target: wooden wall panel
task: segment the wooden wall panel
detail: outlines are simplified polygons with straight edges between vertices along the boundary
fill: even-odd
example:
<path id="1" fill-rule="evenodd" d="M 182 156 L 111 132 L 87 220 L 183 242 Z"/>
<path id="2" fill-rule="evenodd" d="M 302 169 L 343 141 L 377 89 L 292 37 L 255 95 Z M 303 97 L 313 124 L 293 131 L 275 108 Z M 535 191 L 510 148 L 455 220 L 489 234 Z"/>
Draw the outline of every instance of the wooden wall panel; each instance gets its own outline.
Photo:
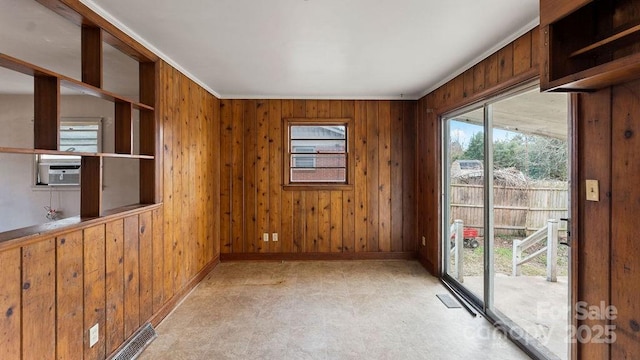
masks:
<path id="1" fill-rule="evenodd" d="M 84 230 L 84 305 L 85 309 L 84 314 L 84 360 L 106 358 L 105 325 L 106 302 L 105 287 L 105 225 L 101 224 L 88 228 Z M 97 324 L 99 331 L 99 341 L 92 347 L 89 346 L 89 330 Z"/>
<path id="2" fill-rule="evenodd" d="M 0 252 L 0 262 L 3 268 L 3 274 L 0 278 L 0 288 L 2 291 L 0 294 L 0 358 L 7 359 L 15 359 L 20 358 L 21 348 L 21 315 L 22 311 L 21 296 L 22 289 L 21 288 L 22 281 L 21 274 L 21 248 L 16 248 L 8 251 Z"/>
<path id="3" fill-rule="evenodd" d="M 379 173 L 379 154 L 380 150 L 378 146 L 379 125 L 378 110 L 378 102 L 372 101 L 366 101 L 367 133 L 366 151 L 367 165 L 366 172 L 367 208 L 367 225 L 366 248 L 368 252 L 375 252 L 379 251 L 379 188 L 380 184 Z"/>
<path id="4" fill-rule="evenodd" d="M 174 161 L 174 133 L 175 129 L 172 125 L 174 120 L 174 102 L 172 101 L 174 92 L 174 82 L 173 71 L 165 62 L 160 62 L 160 93 L 159 95 L 161 107 L 158 116 L 161 118 L 163 130 L 163 137 L 162 141 L 163 157 L 163 225 L 162 229 L 163 235 L 163 262 L 164 266 L 163 283 L 163 289 L 165 300 L 170 299 L 174 293 L 174 251 L 175 247 L 174 234 L 174 191 L 173 180 L 175 176 Z"/>
<path id="5" fill-rule="evenodd" d="M 132 216 L 124 219 L 124 272 L 125 276 L 124 283 L 125 288 L 124 305 L 125 322 L 124 327 L 125 338 L 128 338 L 140 326 L 140 278 L 138 228 L 138 216 Z"/>
<path id="6" fill-rule="evenodd" d="M 269 224 L 269 230 L 272 234 L 277 233 L 284 236 L 282 224 L 282 209 L 284 206 L 282 200 L 281 188 L 282 182 L 282 166 L 283 160 L 281 156 L 269 156 L 265 159 L 268 169 L 269 214 L 268 218 Z M 274 154 L 282 154 L 283 148 L 282 121 L 282 102 L 277 100 L 269 100 L 267 104 L 268 108 L 267 112 L 268 124 L 269 155 Z M 269 252 L 276 253 L 283 251 L 282 238 L 276 242 L 272 241 L 269 244 Z"/>
<path id="7" fill-rule="evenodd" d="M 164 276 L 165 272 L 164 263 L 164 255 L 163 222 L 163 208 L 153 210 L 152 215 L 152 224 L 153 228 L 152 237 L 152 263 L 153 268 L 152 273 L 152 289 L 153 295 L 152 306 L 153 310 L 152 313 L 157 313 L 161 308 L 165 301 L 164 292 Z"/>
<path id="8" fill-rule="evenodd" d="M 390 231 L 391 237 L 391 251 L 402 251 L 403 233 L 403 205 L 404 196 L 403 193 L 403 181 L 404 177 L 403 168 L 403 132 L 404 128 L 403 119 L 403 103 L 395 102 L 391 104 L 390 115 L 390 128 L 394 130 L 390 134 L 390 148 L 391 152 L 390 167 L 390 174 L 403 174 L 403 176 L 390 176 L 390 205 L 391 227 Z"/>
<path id="9" fill-rule="evenodd" d="M 415 251 L 415 219 L 405 219 L 403 202 L 406 198 L 410 216 L 414 217 L 413 189 L 405 189 L 406 185 L 413 186 L 415 181 L 404 177 L 415 175 L 414 154 L 406 154 L 405 142 L 415 151 L 414 142 L 405 140 L 405 128 L 415 137 L 415 102 L 408 101 L 278 100 L 220 100 L 221 163 L 226 165 L 222 167 L 221 198 L 223 209 L 221 213 L 222 245 L 225 253 L 240 254 L 267 252 L 274 254 L 305 253 L 379 252 L 385 253 Z M 354 119 L 350 135 L 354 137 L 354 170 L 353 188 L 344 190 L 340 189 L 283 190 L 283 153 L 287 147 L 282 120 L 289 117 L 326 118 L 348 117 Z M 262 233 L 269 233 L 269 243 L 263 242 Z M 278 242 L 273 242 L 273 233 L 278 233 Z M 400 210 L 394 214 L 392 203 Z"/>
<path id="10" fill-rule="evenodd" d="M 76 359 L 83 351 L 83 342 L 84 318 L 83 307 L 84 303 L 83 262 L 83 234 L 81 230 L 58 237 L 56 241 L 56 289 L 57 293 L 56 310 L 56 359 Z"/>
<path id="11" fill-rule="evenodd" d="M 356 222 L 355 211 L 356 206 L 355 197 L 355 191 L 344 191 L 342 194 L 342 205 L 343 217 L 341 225 L 342 225 L 342 239 L 341 252 L 355 252 L 355 220 Z M 342 117 L 355 119 L 355 106 L 354 101 L 340 101 L 341 107 Z M 355 151 L 355 149 L 349 149 L 349 151 Z M 351 165 L 355 168 L 355 164 Z"/>
<path id="12" fill-rule="evenodd" d="M 599 221 L 589 223 L 580 221 L 580 237 L 576 244 L 579 262 L 578 279 L 578 291 L 577 298 L 590 304 L 598 304 L 602 301 L 610 302 L 609 289 L 610 249 L 604 240 L 608 238 L 610 230 L 610 220 L 608 215 L 610 207 L 610 197 L 602 196 L 599 203 L 586 201 L 583 183 L 585 179 L 599 179 L 601 194 L 606 194 L 611 188 L 611 178 L 609 173 L 611 157 L 611 90 L 607 89 L 591 94 L 579 94 L 579 107 L 578 118 L 583 120 L 578 123 L 576 131 L 579 141 L 578 183 L 581 189 L 578 200 L 580 213 L 575 215 L 580 219 L 599 219 Z M 596 357 L 608 358 L 608 348 L 592 342 L 580 346 L 580 352 L 592 354 Z M 602 321 L 594 320 L 586 320 L 583 324 L 587 326 L 598 325 L 605 325 Z"/>
<path id="13" fill-rule="evenodd" d="M 160 289 L 164 290 L 164 271 L 150 266 L 156 258 L 163 261 L 164 252 L 153 253 L 153 235 L 152 222 L 163 225 L 161 208 L 155 205 L 153 209 L 134 210 L 131 215 L 117 215 L 113 218 L 105 218 L 101 224 L 93 222 L 70 229 L 61 229 L 53 232 L 50 237 L 44 235 L 22 246 L 18 243 L 0 251 L 0 260 L 3 266 L 2 289 L 0 293 L 0 307 L 3 315 L 0 319 L 0 358 L 5 359 L 83 359 L 104 359 L 114 352 L 138 326 L 151 319 L 162 310 L 163 303 L 156 312 L 151 308 L 152 296 L 151 280 L 157 270 Z M 98 324 L 99 340 L 94 346 L 89 346 L 89 329 Z"/>
<path id="14" fill-rule="evenodd" d="M 152 281 L 153 277 L 153 237 L 152 212 L 146 212 L 139 215 L 138 234 L 137 240 L 139 252 L 139 296 L 140 312 L 139 316 L 142 322 L 146 319 L 149 319 L 153 313 L 153 285 Z"/>
<path id="15" fill-rule="evenodd" d="M 403 150 L 402 155 L 402 192 L 403 216 L 402 220 L 403 226 L 402 233 L 403 239 L 402 243 L 403 251 L 415 251 L 420 240 L 416 232 L 417 217 L 416 210 L 417 206 L 416 201 L 416 185 L 418 180 L 416 151 L 417 133 L 417 115 L 416 110 L 417 106 L 417 102 L 407 102 L 403 104 L 403 126 L 402 130 L 403 134 L 402 146 Z"/>
<path id="16" fill-rule="evenodd" d="M 192 271 L 192 257 L 194 244 L 196 240 L 196 232 L 197 226 L 195 220 L 196 214 L 192 215 L 191 200 L 191 179 L 193 178 L 190 167 L 191 163 L 190 158 L 192 155 L 190 130 L 192 123 L 191 117 L 192 113 L 190 100 L 191 96 L 191 81 L 183 77 L 180 82 L 179 105 L 180 109 L 178 118 L 180 125 L 180 141 L 181 151 L 180 155 L 181 169 L 179 181 L 181 182 L 181 195 L 179 198 L 180 209 L 179 216 L 179 233 L 180 237 L 177 241 L 180 243 L 181 249 L 177 263 L 182 270 L 179 274 L 178 282 L 180 289 L 186 285 Z"/>
<path id="17" fill-rule="evenodd" d="M 256 138 L 256 164 L 255 168 L 256 172 L 256 216 L 257 220 L 256 225 L 257 232 L 256 236 L 262 241 L 263 233 L 267 233 L 270 239 L 269 217 L 271 208 L 270 203 L 270 189 L 269 185 L 270 181 L 269 172 L 270 149 L 269 126 L 269 100 L 260 100 L 256 102 L 257 131 Z M 269 252 L 271 241 L 267 242 L 261 241 L 259 246 L 256 252 Z"/>
<path id="18" fill-rule="evenodd" d="M 219 154 L 221 165 L 220 190 L 220 251 L 222 253 L 230 253 L 232 249 L 232 232 L 231 228 L 232 210 L 232 190 L 231 186 L 233 173 L 232 168 L 232 149 L 233 111 L 232 102 L 222 100 L 219 105 L 220 109 L 220 150 Z"/>
<path id="19" fill-rule="evenodd" d="M 637 216 L 640 212 L 640 193 L 636 181 L 629 181 L 640 177 L 640 155 L 638 151 L 640 147 L 640 102 L 637 95 L 640 90 L 640 80 L 612 88 L 612 117 L 611 144 L 611 180 L 611 233 L 609 237 L 611 244 L 611 269 L 606 275 L 610 285 L 611 303 L 617 310 L 617 317 L 609 322 L 616 327 L 617 341 L 611 345 L 611 359 L 629 359 L 640 355 L 640 305 L 638 301 L 640 293 L 640 244 L 637 239 Z M 601 294 L 607 289 L 598 289 Z M 608 198 L 609 193 L 605 192 L 604 196 Z M 603 225 L 607 222 L 597 221 Z"/>
<path id="20" fill-rule="evenodd" d="M 22 252 L 22 358 L 26 360 L 31 359 L 37 360 L 42 359 L 51 359 L 55 357 L 56 342 L 55 333 L 56 328 L 55 321 L 55 277 L 55 244 L 54 239 L 48 239 L 37 243 L 23 247 Z"/>
<path id="21" fill-rule="evenodd" d="M 243 103 L 244 125 L 243 148 L 243 163 L 244 167 L 243 176 L 244 180 L 243 187 L 243 204 L 245 212 L 242 215 L 244 219 L 244 248 L 246 252 L 259 252 L 262 246 L 262 236 L 257 234 L 257 223 L 256 202 L 257 198 L 256 187 L 257 127 L 256 108 L 257 104 L 255 100 L 249 100 Z"/>
<path id="22" fill-rule="evenodd" d="M 392 120 L 391 116 L 391 106 L 389 101 L 380 101 L 378 111 L 378 141 L 377 145 L 378 151 L 378 203 L 378 250 L 384 252 L 391 252 L 391 205 L 392 201 L 391 196 L 391 125 Z"/>
<path id="23" fill-rule="evenodd" d="M 354 181 L 355 187 L 354 192 L 356 209 L 355 207 L 355 252 L 367 251 L 367 241 L 368 209 L 367 205 L 368 201 L 367 193 L 367 162 L 368 158 L 367 149 L 367 107 L 365 101 L 356 101 L 355 108 L 355 133 L 352 135 L 355 136 L 355 177 Z"/>
<path id="24" fill-rule="evenodd" d="M 124 331 L 124 226 L 123 219 L 109 222 L 105 225 L 105 230 L 106 288 L 107 299 L 106 300 L 106 327 L 105 332 L 106 340 L 106 352 L 111 353 L 117 349 L 120 344 L 125 340 Z"/>

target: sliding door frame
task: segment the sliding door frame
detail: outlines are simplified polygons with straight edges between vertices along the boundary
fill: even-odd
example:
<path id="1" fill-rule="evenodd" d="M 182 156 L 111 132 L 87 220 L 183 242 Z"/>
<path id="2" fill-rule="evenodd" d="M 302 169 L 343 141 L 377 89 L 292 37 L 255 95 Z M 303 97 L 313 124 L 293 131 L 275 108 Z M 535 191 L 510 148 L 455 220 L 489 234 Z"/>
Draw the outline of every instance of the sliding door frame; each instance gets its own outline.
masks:
<path id="1" fill-rule="evenodd" d="M 519 347 L 530 356 L 537 359 L 546 359 L 550 354 L 539 341 L 528 334 L 521 327 L 494 307 L 494 277 L 495 273 L 494 262 L 494 207 L 493 182 L 486 179 L 493 179 L 494 174 L 493 141 L 493 104 L 539 87 L 539 80 L 533 80 L 515 86 L 497 94 L 440 115 L 439 120 L 442 126 L 441 135 L 441 223 L 442 233 L 440 238 L 441 258 L 441 280 L 453 291 L 461 295 L 463 299 L 483 314 L 493 324 L 504 333 Z M 448 274 L 450 254 L 446 253 L 449 246 L 443 246 L 448 239 L 450 224 L 450 182 L 449 153 L 450 121 L 458 115 L 483 108 L 484 169 L 483 196 L 484 240 L 483 295 L 481 299 Z M 569 219 L 576 209 L 575 199 L 577 174 L 575 158 L 577 154 L 577 141 L 575 131 L 575 96 L 570 96 L 568 103 L 569 108 L 567 121 L 568 131 L 567 143 L 569 154 L 568 158 L 569 182 Z M 568 299 L 570 314 L 574 313 L 573 305 L 576 298 L 577 262 L 575 246 L 570 249 L 569 262 L 569 270 Z M 575 346 L 569 346 L 569 357 L 575 359 Z M 575 238 L 576 223 L 570 223 L 569 228 Z M 575 324 L 572 316 L 567 325 Z"/>

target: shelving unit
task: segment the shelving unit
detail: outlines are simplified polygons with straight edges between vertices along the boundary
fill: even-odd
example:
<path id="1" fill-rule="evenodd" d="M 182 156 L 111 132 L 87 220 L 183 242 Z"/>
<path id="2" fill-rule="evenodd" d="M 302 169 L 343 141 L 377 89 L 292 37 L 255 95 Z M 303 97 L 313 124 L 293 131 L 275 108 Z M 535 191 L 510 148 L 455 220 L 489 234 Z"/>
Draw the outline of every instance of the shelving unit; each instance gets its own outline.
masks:
<path id="1" fill-rule="evenodd" d="M 154 204 L 159 202 L 159 191 L 156 180 L 158 168 L 156 156 L 157 133 L 154 107 L 155 103 L 156 60 L 128 45 L 87 19 L 78 19 L 70 13 L 68 8 L 56 7 L 52 9 L 81 27 L 81 67 L 82 81 L 77 80 L 13 57 L 9 55 L 0 53 L 0 66 L 20 73 L 32 76 L 34 80 L 34 147 L 28 148 L 0 147 L 0 153 L 66 155 L 81 156 L 80 218 L 95 218 L 103 215 L 102 200 L 103 158 L 124 158 L 138 160 L 140 169 L 140 181 L 139 186 L 140 204 Z M 74 90 L 86 95 L 100 98 L 114 103 L 115 125 L 115 153 L 102 153 L 68 152 L 59 150 L 60 108 L 61 87 Z M 107 42 L 139 61 L 139 102 L 103 89 L 103 40 Z M 134 138 L 132 120 L 133 110 L 139 110 L 140 120 L 140 154 L 133 154 Z"/>
<path id="2" fill-rule="evenodd" d="M 640 3 L 632 0 L 541 0 L 541 28 L 543 43 L 542 51 L 541 88 L 545 91 L 592 91 L 636 78 L 640 78 Z"/>

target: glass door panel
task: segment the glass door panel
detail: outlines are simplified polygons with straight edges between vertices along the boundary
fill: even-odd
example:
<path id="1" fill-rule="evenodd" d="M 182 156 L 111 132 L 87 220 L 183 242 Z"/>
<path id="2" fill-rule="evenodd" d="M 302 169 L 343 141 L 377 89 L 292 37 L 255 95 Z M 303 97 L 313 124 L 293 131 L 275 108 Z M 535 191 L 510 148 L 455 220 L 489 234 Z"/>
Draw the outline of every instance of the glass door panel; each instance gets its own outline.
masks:
<path id="1" fill-rule="evenodd" d="M 484 253 L 484 138 L 484 109 L 480 108 L 449 118 L 446 123 L 447 143 L 445 177 L 447 205 L 445 211 L 446 215 L 445 222 L 446 237 L 444 247 L 445 271 L 453 280 L 476 298 L 482 304 L 484 297 L 483 285 Z"/>
<path id="2" fill-rule="evenodd" d="M 567 94 L 542 94 L 536 88 L 531 90 L 491 104 L 493 169 L 493 225 L 494 231 L 492 276 L 493 282 L 493 302 L 490 307 L 501 319 L 513 323 L 559 358 L 567 358 L 568 292 L 568 247 L 559 244 L 566 241 L 566 224 L 559 219 L 567 218 L 568 204 L 568 159 L 567 137 L 568 129 Z"/>

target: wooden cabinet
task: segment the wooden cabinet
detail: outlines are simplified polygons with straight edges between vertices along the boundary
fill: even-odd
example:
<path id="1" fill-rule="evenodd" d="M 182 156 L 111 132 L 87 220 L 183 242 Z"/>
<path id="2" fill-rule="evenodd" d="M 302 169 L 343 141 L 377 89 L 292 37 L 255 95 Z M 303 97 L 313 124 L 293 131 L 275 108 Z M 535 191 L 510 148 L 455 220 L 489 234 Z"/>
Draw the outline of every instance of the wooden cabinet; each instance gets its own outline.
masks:
<path id="1" fill-rule="evenodd" d="M 541 0 L 540 7 L 542 50 L 541 87 L 542 91 L 592 91 L 640 77 L 640 2 L 633 0 Z"/>
<path id="2" fill-rule="evenodd" d="M 17 148 L 0 145 L 0 153 L 67 155 L 76 155 L 81 157 L 80 214 L 84 219 L 103 215 L 102 200 L 103 158 L 115 157 L 139 160 L 140 165 L 139 202 L 143 204 L 151 204 L 159 202 L 161 190 L 157 183 L 156 147 L 158 143 L 158 133 L 154 108 L 156 99 L 156 63 L 154 59 L 149 59 L 142 53 L 129 48 L 126 54 L 135 58 L 139 64 L 139 101 L 103 89 L 103 40 L 114 45 L 119 49 L 128 48 L 99 26 L 91 23 L 86 19 L 80 23 L 82 33 L 81 46 L 82 80 L 77 80 L 2 53 L 0 53 L 0 67 L 31 76 L 34 82 L 34 144 L 32 148 Z M 112 102 L 115 109 L 115 151 L 111 153 L 66 152 L 60 150 L 60 108 L 61 88 L 71 89 L 86 95 L 97 97 Z M 133 154 L 133 144 L 132 111 L 139 111 L 140 125 L 140 154 Z M 57 6 L 54 10 L 62 11 Z"/>

